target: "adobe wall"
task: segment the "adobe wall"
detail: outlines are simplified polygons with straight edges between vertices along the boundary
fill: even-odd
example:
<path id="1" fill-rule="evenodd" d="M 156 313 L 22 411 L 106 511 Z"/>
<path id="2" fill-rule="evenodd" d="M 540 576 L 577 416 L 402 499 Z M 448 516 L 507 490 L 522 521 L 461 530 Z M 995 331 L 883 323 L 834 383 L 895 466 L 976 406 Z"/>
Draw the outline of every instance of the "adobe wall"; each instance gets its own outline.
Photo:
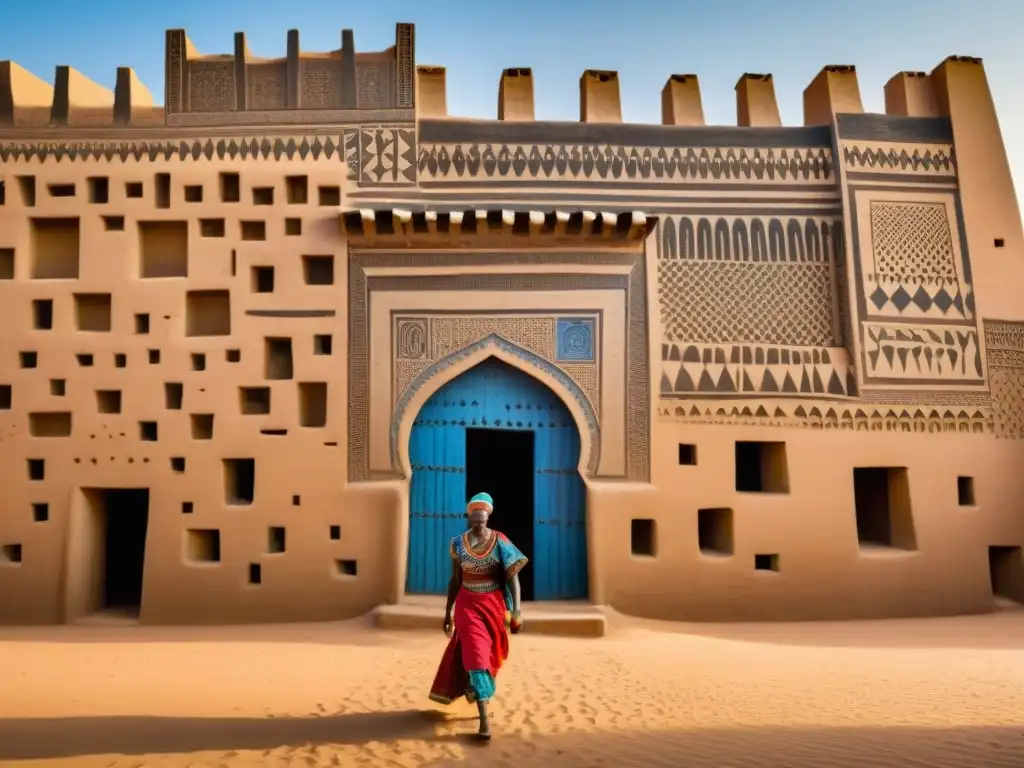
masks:
<path id="1" fill-rule="evenodd" d="M 673 74 L 662 94 L 663 126 L 622 125 L 617 73 L 587 70 L 580 79 L 580 123 L 535 122 L 531 70 L 507 69 L 499 81 L 498 122 L 448 119 L 443 67 L 415 67 L 412 25 L 398 25 L 394 49 L 358 55 L 347 31 L 339 51 L 307 55 L 290 32 L 286 59 L 256 59 L 237 35 L 234 55 L 201 56 L 180 30 L 167 32 L 167 105 L 155 108 L 130 70 L 120 71 L 107 108 L 76 73 L 57 71 L 50 110 L 38 105 L 40 88 L 12 68 L 0 69 L 0 287 L 3 336 L 0 547 L 1 622 L 60 622 L 95 609 L 95 488 L 150 488 L 142 622 L 231 622 L 344 618 L 402 598 L 407 541 L 408 438 L 418 407 L 446 381 L 491 354 L 537 377 L 563 399 L 580 428 L 587 495 L 590 597 L 629 614 L 692 620 L 840 618 L 955 613 L 992 609 L 988 547 L 1024 545 L 1019 472 L 1024 404 L 1024 318 L 1013 299 L 1020 285 L 1021 222 L 983 70 L 976 60 L 948 59 L 929 76 L 901 73 L 886 86 L 887 116 L 863 115 L 854 69 L 827 66 L 805 92 L 805 127 L 781 128 L 771 75 L 743 75 L 737 84 L 737 127 L 706 127 L 696 77 Z M 853 468 L 891 467 L 893 546 L 859 545 Z M 762 491 L 737 490 L 737 442 L 761 442 Z M 1024 569 L 1017 549 L 999 583 L 1024 600 Z M 237 459 L 255 462 L 254 488 L 246 486 Z"/>

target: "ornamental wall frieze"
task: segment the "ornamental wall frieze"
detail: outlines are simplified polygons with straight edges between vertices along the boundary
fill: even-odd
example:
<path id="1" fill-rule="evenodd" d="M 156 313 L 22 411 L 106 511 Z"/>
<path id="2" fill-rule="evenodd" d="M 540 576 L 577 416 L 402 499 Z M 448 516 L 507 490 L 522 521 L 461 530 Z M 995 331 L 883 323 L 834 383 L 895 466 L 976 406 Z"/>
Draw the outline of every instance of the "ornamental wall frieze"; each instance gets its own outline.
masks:
<path id="1" fill-rule="evenodd" d="M 422 371 L 442 359 L 491 335 L 497 335 L 535 354 L 563 372 L 579 386 L 596 414 L 600 415 L 599 336 L 599 322 L 596 315 L 575 313 L 570 316 L 554 315 L 478 316 L 436 315 L 401 316 L 394 318 L 392 373 L 392 391 L 395 402 L 406 393 L 411 384 Z"/>
<path id="2" fill-rule="evenodd" d="M 410 126 L 380 125 L 335 128 L 329 133 L 311 132 L 299 135 L 268 136 L 264 135 L 143 139 L 145 138 L 84 140 L 16 141 L 0 139 L 0 162 L 94 161 L 125 162 L 242 160 L 259 161 L 331 161 L 348 163 L 350 177 L 367 184 L 411 184 L 415 182 L 415 130 Z"/>
<path id="3" fill-rule="evenodd" d="M 956 177 L 955 151 L 952 144 L 939 145 L 923 144 L 896 144 L 859 140 L 843 142 L 841 146 L 843 164 L 847 170 L 861 173 L 921 175 L 931 177 Z"/>
<path id="4" fill-rule="evenodd" d="M 1018 439 L 1024 438 L 1024 323 L 1011 321 L 987 320 L 983 323 L 991 391 L 997 426 L 997 436 L 1005 438 Z"/>
<path id="5" fill-rule="evenodd" d="M 857 394 L 856 376 L 846 348 L 805 348 L 750 344 L 730 344 L 662 343 L 660 392 L 661 398 L 720 398 L 751 393 L 784 398 L 797 396 L 816 397 L 851 397 Z"/>
<path id="6" fill-rule="evenodd" d="M 606 181 L 664 183 L 713 182 L 743 184 L 760 183 L 821 185 L 833 182 L 832 150 L 824 148 L 759 148 L 737 147 L 717 148 L 637 146 L 602 144 L 532 143 L 528 144 L 463 142 L 454 144 L 421 143 L 418 153 L 418 172 L 422 180 L 440 182 L 539 180 L 593 182 Z"/>
<path id="7" fill-rule="evenodd" d="M 989 434 L 994 433 L 995 425 L 992 409 L 986 406 L 957 408 L 922 405 L 914 407 L 898 404 L 833 404 L 783 403 L 751 400 L 730 402 L 725 404 L 710 404 L 706 401 L 660 401 L 655 411 L 660 421 L 707 425 L 748 426 L 929 434 L 942 433 Z"/>

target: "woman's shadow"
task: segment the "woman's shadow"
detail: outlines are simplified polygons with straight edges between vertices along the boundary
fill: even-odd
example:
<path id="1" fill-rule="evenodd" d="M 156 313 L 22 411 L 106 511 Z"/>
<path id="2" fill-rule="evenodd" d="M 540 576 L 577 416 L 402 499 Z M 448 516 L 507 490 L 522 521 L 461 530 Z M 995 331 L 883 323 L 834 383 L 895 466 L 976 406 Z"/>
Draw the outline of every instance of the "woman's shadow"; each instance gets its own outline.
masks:
<path id="1" fill-rule="evenodd" d="M 474 715 L 415 709 L 376 713 L 346 713 L 296 717 L 234 718 L 113 717 L 31 718 L 0 719 L 0 760 L 50 759 L 100 754 L 157 754 L 217 751 L 271 750 L 284 746 L 299 746 L 310 743 L 361 744 L 378 741 L 451 739 L 475 744 L 475 726 L 468 729 L 464 723 L 479 719 Z"/>

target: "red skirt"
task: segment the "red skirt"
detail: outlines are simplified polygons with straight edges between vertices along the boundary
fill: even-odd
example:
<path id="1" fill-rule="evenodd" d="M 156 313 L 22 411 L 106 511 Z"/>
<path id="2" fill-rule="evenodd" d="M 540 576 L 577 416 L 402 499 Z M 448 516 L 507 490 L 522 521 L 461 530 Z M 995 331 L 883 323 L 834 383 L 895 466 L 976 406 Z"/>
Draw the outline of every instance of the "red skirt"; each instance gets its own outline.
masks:
<path id="1" fill-rule="evenodd" d="M 503 592 L 499 590 L 485 593 L 472 592 L 463 588 L 457 594 L 453 612 L 454 632 L 443 655 L 430 692 L 430 699 L 448 705 L 463 695 L 472 700 L 478 695 L 470 684 L 470 671 L 475 676 L 484 671 L 493 679 L 509 654 L 509 640 L 505 622 L 506 607 Z"/>

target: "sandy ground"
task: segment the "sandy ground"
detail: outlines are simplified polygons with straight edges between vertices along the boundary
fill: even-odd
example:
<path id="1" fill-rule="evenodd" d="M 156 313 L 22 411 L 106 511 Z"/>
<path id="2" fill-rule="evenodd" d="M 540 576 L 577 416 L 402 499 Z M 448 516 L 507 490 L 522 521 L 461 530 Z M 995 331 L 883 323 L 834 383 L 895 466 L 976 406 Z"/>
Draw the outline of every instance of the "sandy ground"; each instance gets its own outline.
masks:
<path id="1" fill-rule="evenodd" d="M 361 621 L 321 625 L 219 628 L 71 627 L 0 629 L 0 765 L 80 768 L 233 768 L 237 766 L 610 766 L 665 766 L 695 768 L 827 767 L 962 768 L 1024 766 L 1024 611 L 1006 611 L 982 617 L 838 624 L 684 626 L 631 621 L 600 641 L 518 635 L 493 708 L 494 741 L 481 746 L 473 741 L 473 709 L 463 704 L 444 710 L 425 698 L 446 638 L 440 633 L 381 633 Z"/>

